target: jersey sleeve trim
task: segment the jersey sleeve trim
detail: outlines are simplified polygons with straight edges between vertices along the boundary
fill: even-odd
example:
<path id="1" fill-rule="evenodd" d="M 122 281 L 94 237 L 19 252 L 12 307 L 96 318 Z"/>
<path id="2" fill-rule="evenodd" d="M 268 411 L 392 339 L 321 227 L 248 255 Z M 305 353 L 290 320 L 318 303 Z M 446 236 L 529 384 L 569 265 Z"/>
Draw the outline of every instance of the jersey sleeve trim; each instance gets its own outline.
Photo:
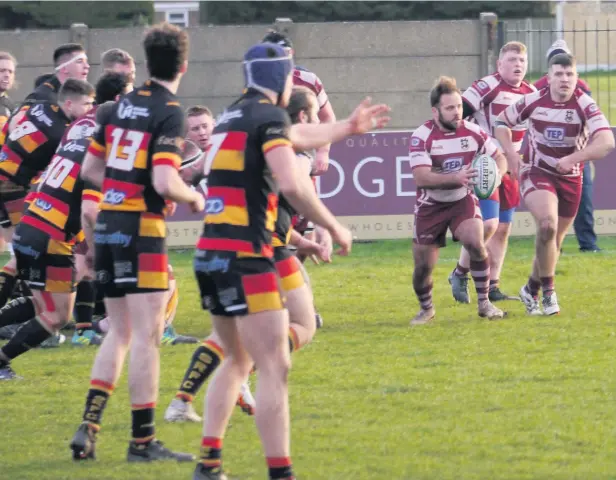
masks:
<path id="1" fill-rule="evenodd" d="M 96 203 L 100 203 L 102 201 L 103 197 L 102 193 L 96 190 L 88 189 L 84 189 L 82 193 L 82 201 L 89 200 L 87 201 L 92 201 Z"/>
<path id="2" fill-rule="evenodd" d="M 158 166 L 165 165 L 172 166 L 179 170 L 182 162 L 181 156 L 177 154 L 169 152 L 160 152 L 154 154 L 152 158 L 152 166 Z"/>
<path id="3" fill-rule="evenodd" d="M 292 143 L 288 140 L 283 138 L 279 138 L 271 140 L 270 140 L 264 143 L 262 147 L 262 150 L 264 154 L 266 154 L 271 151 L 278 147 L 287 146 L 292 147 Z"/>
<path id="4" fill-rule="evenodd" d="M 90 142 L 88 149 L 88 153 L 98 157 L 103 157 L 104 154 L 106 150 L 103 146 L 99 144 L 96 140 L 92 139 Z"/>

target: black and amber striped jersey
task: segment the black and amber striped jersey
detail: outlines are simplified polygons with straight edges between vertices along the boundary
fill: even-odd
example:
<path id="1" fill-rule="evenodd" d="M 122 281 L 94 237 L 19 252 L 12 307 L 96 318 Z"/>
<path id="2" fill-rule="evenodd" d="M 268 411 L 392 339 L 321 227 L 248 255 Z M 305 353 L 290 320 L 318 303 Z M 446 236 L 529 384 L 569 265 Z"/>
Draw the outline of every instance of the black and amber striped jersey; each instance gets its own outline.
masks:
<path id="1" fill-rule="evenodd" d="M 70 121 L 59 106 L 47 103 L 37 103 L 27 110 L 21 120 L 8 135 L 0 153 L 0 180 L 7 180 L 24 187 L 28 187 L 32 180 L 48 166 L 59 144 Z"/>
<path id="2" fill-rule="evenodd" d="M 293 218 L 297 213 L 282 194 L 279 196 L 279 200 L 277 218 L 275 226 L 275 230 L 273 236 L 273 246 L 276 247 L 286 246 L 289 241 L 292 229 L 293 222 Z M 308 161 L 312 166 L 313 162 L 313 157 L 309 154 L 304 152 L 300 152 L 296 154 L 299 161 Z"/>
<path id="3" fill-rule="evenodd" d="M 96 125 L 95 120 L 95 108 L 87 114 L 73 122 L 66 130 L 61 143 L 47 168 L 38 181 L 36 191 L 24 216 L 22 222 L 32 225 L 48 234 L 56 240 L 70 242 L 81 230 L 81 208 L 82 194 L 88 190 L 97 191 L 96 187 L 80 178 L 80 172 L 82 163 Z"/>
<path id="4" fill-rule="evenodd" d="M 155 191 L 152 181 L 153 166 L 162 165 L 169 165 L 179 169 L 184 138 L 184 114 L 176 96 L 160 84 L 148 80 L 144 85 L 123 97 L 97 125 L 97 129 L 89 148 L 90 152 L 104 160 L 106 164 L 105 176 L 102 188 L 103 199 L 100 205 L 101 210 L 162 214 L 166 201 Z"/>
<path id="5" fill-rule="evenodd" d="M 0 97 L 0 148 L 4 144 L 6 136 L 6 132 L 8 131 L 8 121 L 11 116 L 14 109 L 15 105 L 9 97 L 5 94 L 1 94 Z"/>
<path id="6" fill-rule="evenodd" d="M 278 190 L 271 172 L 265 161 L 265 153 L 280 146 L 292 146 L 287 136 L 291 123 L 285 110 L 274 105 L 260 92 L 250 89 L 218 117 L 211 138 L 205 162 L 207 171 L 209 165 L 208 192 L 203 232 L 197 245 L 198 249 L 228 251 L 271 257 L 273 253 L 272 240 L 278 207 Z"/>
<path id="7" fill-rule="evenodd" d="M 42 103 L 57 104 L 57 94 L 62 85 L 57 77 L 55 75 L 37 87 L 26 98 L 19 107 L 19 109 L 16 109 L 16 105 L 10 102 L 10 113 L 5 123 L 0 130 L 0 148 L 4 145 L 8 131 L 9 121 L 17 112 L 26 111 L 34 105 L 38 103 Z"/>
<path id="8" fill-rule="evenodd" d="M 62 84 L 55 74 L 49 78 L 49 79 L 42 83 L 26 97 L 20 108 L 21 109 L 26 106 L 41 102 L 47 102 L 53 104 L 57 104 L 57 96 Z"/>

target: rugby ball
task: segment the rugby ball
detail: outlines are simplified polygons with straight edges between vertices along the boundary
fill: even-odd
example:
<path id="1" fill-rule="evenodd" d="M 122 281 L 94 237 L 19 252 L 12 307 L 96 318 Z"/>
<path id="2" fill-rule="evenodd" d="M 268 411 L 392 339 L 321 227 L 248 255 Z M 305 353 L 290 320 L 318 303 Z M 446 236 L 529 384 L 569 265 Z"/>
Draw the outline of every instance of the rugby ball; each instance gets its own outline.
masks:
<path id="1" fill-rule="evenodd" d="M 477 171 L 477 177 L 475 178 L 474 193 L 480 199 L 486 199 L 490 197 L 499 183 L 499 170 L 495 160 L 489 155 L 484 154 L 476 157 L 473 161 L 471 167 Z"/>

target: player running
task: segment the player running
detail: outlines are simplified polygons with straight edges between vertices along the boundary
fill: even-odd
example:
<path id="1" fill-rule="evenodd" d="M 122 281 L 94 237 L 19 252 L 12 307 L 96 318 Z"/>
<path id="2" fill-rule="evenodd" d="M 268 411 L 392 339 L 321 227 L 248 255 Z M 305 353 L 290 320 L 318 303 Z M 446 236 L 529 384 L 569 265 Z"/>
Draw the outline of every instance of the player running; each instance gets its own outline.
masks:
<path id="1" fill-rule="evenodd" d="M 529 281 L 520 289 L 520 296 L 529 315 L 552 315 L 560 312 L 554 285 L 555 270 L 562 242 L 577 213 L 581 196 L 582 182 L 581 176 L 584 162 L 603 159 L 614 147 L 614 137 L 607 120 L 593 99 L 576 86 L 578 78 L 575 59 L 571 54 L 561 53 L 551 58 L 548 69 L 548 81 L 549 87 L 524 97 L 501 113 L 496 122 L 496 137 L 502 146 L 507 157 L 512 175 L 519 176 L 522 196 L 535 221 L 537 230 L 535 256 Z M 512 140 L 512 129 L 518 125 L 529 121 L 528 133 L 527 166 L 520 170 L 520 156 Z M 538 295 L 541 288 L 543 294 L 540 307 Z"/>
<path id="2" fill-rule="evenodd" d="M 527 50 L 525 45 L 519 42 L 508 42 L 501 48 L 497 65 L 497 73 L 484 77 L 476 82 L 463 93 L 463 118 L 468 118 L 494 137 L 495 122 L 501 112 L 507 107 L 516 102 L 525 95 L 537 90 L 524 79 L 527 72 Z M 499 279 L 506 253 L 514 212 L 519 203 L 519 181 L 507 172 L 502 178 L 499 188 L 495 190 L 489 199 L 479 200 L 484 226 L 484 236 L 490 264 L 490 277 L 489 298 L 492 302 L 518 298 L 509 296 L 501 292 Z M 470 269 L 470 258 L 467 250 L 462 247 L 458 264 L 449 277 L 454 299 L 463 303 L 471 303 L 468 284 L 468 273 Z M 525 124 L 520 124 L 512 131 L 514 146 L 519 152 L 527 128 Z"/>
<path id="3" fill-rule="evenodd" d="M 495 143 L 486 132 L 476 125 L 463 119 L 462 97 L 454 79 L 447 77 L 440 77 L 430 93 L 433 118 L 415 130 L 410 141 L 411 166 L 417 186 L 417 198 L 415 208 L 415 222 L 413 236 L 413 253 L 415 264 L 413 275 L 413 287 L 420 304 L 420 311 L 411 321 L 411 325 L 426 324 L 436 316 L 432 300 L 432 273 L 438 259 L 438 248 L 445 246 L 445 239 L 448 228 L 470 253 L 470 271 L 474 281 L 477 294 L 479 316 L 494 319 L 503 318 L 504 313 L 490 302 L 488 298 L 490 268 L 485 247 L 482 217 L 477 198 L 470 188 L 477 173 L 469 166 L 477 154 L 486 154 L 496 159 L 501 175 L 506 171 L 505 159 Z"/>

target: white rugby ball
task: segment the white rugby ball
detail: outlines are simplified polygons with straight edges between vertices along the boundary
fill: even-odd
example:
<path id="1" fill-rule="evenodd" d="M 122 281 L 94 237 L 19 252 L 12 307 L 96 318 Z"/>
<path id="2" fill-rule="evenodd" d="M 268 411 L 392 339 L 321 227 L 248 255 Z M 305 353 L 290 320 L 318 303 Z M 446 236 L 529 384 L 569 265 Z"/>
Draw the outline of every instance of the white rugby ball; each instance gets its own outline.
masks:
<path id="1" fill-rule="evenodd" d="M 477 177 L 475 178 L 474 193 L 480 199 L 486 199 L 490 197 L 499 183 L 499 177 L 500 175 L 496 161 L 489 155 L 484 154 L 475 157 L 470 168 L 477 170 Z"/>

